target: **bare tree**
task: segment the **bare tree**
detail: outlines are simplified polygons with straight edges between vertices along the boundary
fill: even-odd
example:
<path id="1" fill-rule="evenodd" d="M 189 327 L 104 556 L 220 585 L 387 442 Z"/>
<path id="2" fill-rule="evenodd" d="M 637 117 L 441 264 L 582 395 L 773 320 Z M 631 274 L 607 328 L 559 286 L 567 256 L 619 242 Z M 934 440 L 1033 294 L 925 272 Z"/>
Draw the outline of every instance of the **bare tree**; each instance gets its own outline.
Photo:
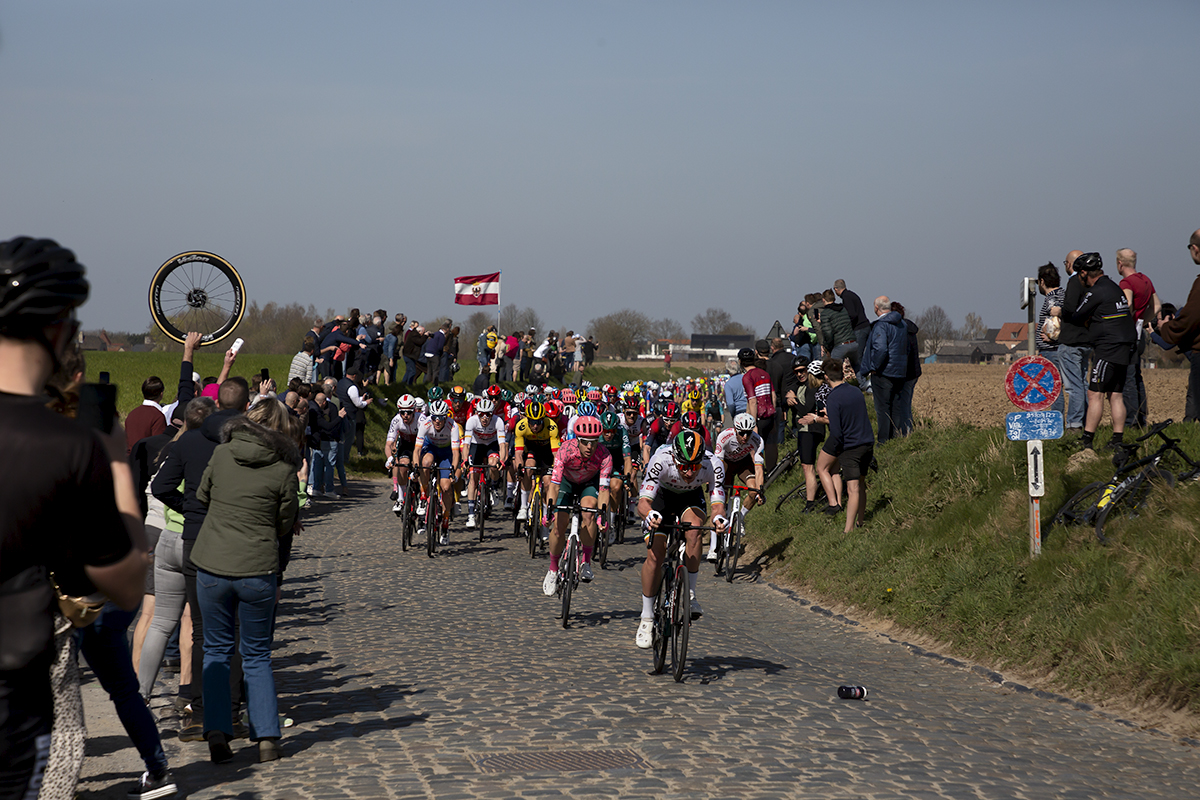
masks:
<path id="1" fill-rule="evenodd" d="M 987 327 L 982 318 L 977 314 L 971 312 L 966 315 L 964 325 L 960 333 L 960 338 L 967 341 L 981 339 L 986 335 Z"/>
<path id="2" fill-rule="evenodd" d="M 918 340 L 923 352 L 934 354 L 953 337 L 954 330 L 949 317 L 940 306 L 934 305 L 925 310 L 913 320 L 919 326 Z"/>
<path id="3" fill-rule="evenodd" d="M 476 311 L 460 323 L 460 361 L 469 358 L 473 358 L 476 352 L 477 341 L 480 334 L 488 325 L 495 323 L 496 317 L 495 312 Z"/>
<path id="4" fill-rule="evenodd" d="M 754 330 L 733 320 L 730 314 L 723 309 L 710 307 L 704 313 L 696 315 L 692 321 L 692 331 L 696 334 L 737 335 L 753 334 Z"/>
<path id="5" fill-rule="evenodd" d="M 504 332 L 506 335 L 518 330 L 523 332 L 534 327 L 539 335 L 544 335 L 546 330 L 539 315 L 531 308 L 520 309 L 514 304 L 509 304 L 501 310 L 498 330 Z"/>
<path id="6" fill-rule="evenodd" d="M 623 359 L 629 359 L 646 349 L 649 341 L 653 336 L 653 322 L 643 313 L 630 309 L 624 309 L 590 321 L 588 331 L 603 347 L 605 354 Z"/>
<path id="7" fill-rule="evenodd" d="M 688 338 L 682 326 L 678 321 L 668 318 L 661 319 L 651 322 L 651 334 L 654 339 L 662 339 L 683 340 Z"/>

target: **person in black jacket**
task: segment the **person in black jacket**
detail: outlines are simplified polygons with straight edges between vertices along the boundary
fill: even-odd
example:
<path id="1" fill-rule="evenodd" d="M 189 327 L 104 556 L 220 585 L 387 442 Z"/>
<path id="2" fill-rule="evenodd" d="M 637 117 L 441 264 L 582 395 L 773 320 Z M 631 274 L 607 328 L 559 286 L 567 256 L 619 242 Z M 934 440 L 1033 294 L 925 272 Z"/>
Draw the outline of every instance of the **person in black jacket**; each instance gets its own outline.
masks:
<path id="1" fill-rule="evenodd" d="M 1062 324 L 1058 342 L 1059 361 L 1057 365 L 1061 374 L 1067 399 L 1064 423 L 1065 429 L 1079 431 L 1083 427 L 1087 406 L 1087 377 L 1091 346 L 1088 329 L 1083 325 L 1072 323 L 1062 312 L 1056 313 L 1051 309 L 1051 316 L 1061 316 Z M 1076 309 L 1085 291 L 1082 280 L 1075 267 L 1075 262 L 1082 252 L 1074 249 L 1068 255 L 1063 265 L 1068 276 L 1064 290 L 1062 309 Z"/>
<path id="2" fill-rule="evenodd" d="M 1085 293 L 1073 311 L 1068 304 L 1062 310 L 1063 320 L 1078 325 L 1087 324 L 1094 353 L 1088 388 L 1088 405 L 1081 442 L 1082 448 L 1091 449 L 1094 435 L 1103 413 L 1103 401 L 1107 396 L 1113 423 L 1113 437 L 1109 447 L 1114 447 L 1122 442 L 1126 411 L 1122 393 L 1127 371 L 1135 355 L 1137 337 L 1135 324 L 1128 301 L 1120 287 L 1104 274 L 1101 256 L 1094 252 L 1081 254 L 1075 261 L 1074 267 L 1078 273 Z"/>
<path id="3" fill-rule="evenodd" d="M 324 391 L 319 391 L 310 405 L 308 443 L 312 450 L 312 469 L 307 493 L 311 496 L 322 496 L 327 495 L 335 499 L 341 498 L 334 490 L 334 480 L 336 467 L 337 445 L 342 437 L 342 418 L 339 414 L 339 410 L 328 398 Z"/>
<path id="4" fill-rule="evenodd" d="M 898 302 L 892 301 L 890 307 L 902 316 L 907 332 L 907 341 L 906 346 L 907 356 L 905 377 L 902 381 L 898 392 L 896 429 L 900 435 L 907 436 L 913 429 L 914 425 L 912 407 L 916 383 L 922 373 L 918 339 L 919 328 L 914 322 L 906 317 L 905 308 Z"/>

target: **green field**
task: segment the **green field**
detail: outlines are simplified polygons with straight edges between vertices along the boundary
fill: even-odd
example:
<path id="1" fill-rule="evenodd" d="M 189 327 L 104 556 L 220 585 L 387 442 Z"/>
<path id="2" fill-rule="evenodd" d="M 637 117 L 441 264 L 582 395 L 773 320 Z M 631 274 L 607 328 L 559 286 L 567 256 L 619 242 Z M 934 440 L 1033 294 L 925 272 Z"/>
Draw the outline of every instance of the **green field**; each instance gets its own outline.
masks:
<path id="1" fill-rule="evenodd" d="M 748 521 L 749 553 L 744 560 L 769 570 L 773 581 L 800 587 L 808 596 L 844 606 L 852 616 L 872 615 L 949 644 L 955 653 L 1000 668 L 1013 669 L 1067 693 L 1097 700 L 1129 698 L 1155 708 L 1200 712 L 1200 513 L 1200 483 L 1157 489 L 1142 516 L 1112 520 L 1106 528 L 1111 544 L 1099 544 L 1091 529 L 1044 528 L 1045 546 L 1040 558 L 1029 557 L 1025 445 L 1005 440 L 1001 429 L 946 428 L 919 421 L 913 435 L 878 449 L 880 471 L 869 478 L 867 526 L 851 535 L 842 533 L 843 522 L 818 514 L 800 514 L 801 501 L 775 511 L 775 501 L 802 478 L 799 469 L 770 489 L 767 505 L 753 511 Z M 140 382 L 150 373 L 165 378 L 172 398 L 178 373 L 178 354 L 88 354 L 89 379 L 106 369 L 120 388 L 120 406 L 125 412 L 140 402 Z M 1068 444 L 1050 442 L 1045 453 L 1047 492 L 1041 507 L 1046 520 L 1081 486 L 1112 474 L 1106 456 L 1077 473 L 1067 473 Z M 383 473 L 383 439 L 400 387 L 384 387 L 389 407 L 372 406 L 367 431 L 368 457 L 350 459 L 351 472 L 372 477 Z M 662 377 L 661 367 L 595 369 L 587 376 L 595 383 Z M 242 355 L 233 374 L 249 375 L 264 366 L 284 377 L 291 357 Z M 1200 454 L 1200 425 L 1178 423 L 1170 429 L 1192 456 Z M 220 354 L 204 354 L 198 358 L 198 372 L 215 375 L 220 367 Z M 466 362 L 455 380 L 468 387 L 475 376 L 475 362 Z M 1182 724 L 1192 736 L 1200 731 L 1200 722 Z M 1102 429 L 1097 445 L 1108 440 Z"/>

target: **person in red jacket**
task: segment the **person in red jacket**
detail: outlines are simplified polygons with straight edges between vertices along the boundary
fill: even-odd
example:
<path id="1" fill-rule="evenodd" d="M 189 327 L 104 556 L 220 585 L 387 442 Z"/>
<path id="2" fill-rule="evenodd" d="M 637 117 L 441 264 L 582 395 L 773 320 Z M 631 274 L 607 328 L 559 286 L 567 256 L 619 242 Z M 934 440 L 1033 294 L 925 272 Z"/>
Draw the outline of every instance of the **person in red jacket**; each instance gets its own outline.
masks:
<path id="1" fill-rule="evenodd" d="M 142 439 L 163 433 L 167 426 L 167 420 L 160 405 L 164 394 L 164 383 L 158 376 L 151 376 L 142 383 L 143 403 L 129 413 L 125 421 L 125 429 L 127 444 L 127 454 L 132 451 L 133 445 Z"/>

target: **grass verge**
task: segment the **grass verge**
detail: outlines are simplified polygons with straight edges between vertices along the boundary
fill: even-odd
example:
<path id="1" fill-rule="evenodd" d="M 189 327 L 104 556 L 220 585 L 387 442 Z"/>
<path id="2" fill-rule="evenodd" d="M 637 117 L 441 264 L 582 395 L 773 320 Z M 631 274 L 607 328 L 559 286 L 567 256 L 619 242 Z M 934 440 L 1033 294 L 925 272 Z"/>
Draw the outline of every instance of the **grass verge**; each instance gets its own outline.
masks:
<path id="1" fill-rule="evenodd" d="M 1042 556 L 1029 557 L 1025 444 L 1006 440 L 1001 430 L 921 427 L 904 440 L 891 442 L 877 452 L 881 470 L 869 479 L 866 527 L 852 534 L 843 533 L 844 518 L 801 513 L 802 498 L 774 511 L 775 501 L 803 477 L 798 472 L 771 487 L 768 506 L 753 513 L 748 527 L 758 566 L 770 568 L 778 579 L 798 585 L 825 598 L 948 643 L 957 654 L 1043 678 L 1061 691 L 1103 700 L 1121 698 L 1166 710 L 1200 711 L 1200 543 L 1195 520 L 1200 519 L 1200 485 L 1190 481 L 1173 489 L 1156 488 L 1140 516 L 1112 521 L 1104 528 L 1110 544 L 1098 543 L 1091 528 L 1045 528 Z M 1042 500 L 1042 518 L 1047 521 L 1083 484 L 1112 477 L 1112 466 L 1105 456 L 1077 472 L 1067 473 L 1070 441 L 1049 443 L 1046 454 L 1046 495 Z M 1200 427 L 1176 423 L 1167 433 L 1183 439 L 1183 450 L 1200 455 Z M 1192 722 L 1190 734 L 1200 730 L 1200 721 Z"/>

